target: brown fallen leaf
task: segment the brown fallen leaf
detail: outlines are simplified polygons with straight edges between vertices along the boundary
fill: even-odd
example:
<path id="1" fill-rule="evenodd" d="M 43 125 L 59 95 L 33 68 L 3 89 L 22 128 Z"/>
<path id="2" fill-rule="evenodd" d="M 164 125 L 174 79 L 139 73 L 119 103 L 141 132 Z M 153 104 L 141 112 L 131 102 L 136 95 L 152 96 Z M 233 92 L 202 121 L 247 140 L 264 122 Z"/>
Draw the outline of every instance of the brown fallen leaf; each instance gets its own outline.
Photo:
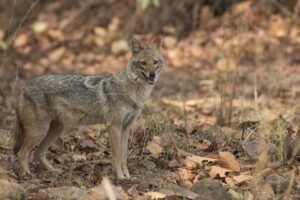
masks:
<path id="1" fill-rule="evenodd" d="M 223 127 L 221 128 L 222 134 L 224 134 L 225 136 L 232 137 L 237 133 L 237 131 L 229 127 Z"/>
<path id="2" fill-rule="evenodd" d="M 65 53 L 66 52 L 66 48 L 64 47 L 60 47 L 56 49 L 51 52 L 48 57 L 49 57 L 49 59 L 53 62 L 55 62 L 61 59 Z"/>
<path id="3" fill-rule="evenodd" d="M 163 43 L 166 48 L 171 48 L 175 46 L 177 42 L 177 39 L 175 37 L 169 36 L 167 36 L 163 38 Z"/>
<path id="4" fill-rule="evenodd" d="M 220 166 L 223 167 L 230 169 L 236 172 L 240 172 L 240 165 L 238 161 L 236 159 L 232 153 L 228 152 L 219 152 L 218 156 L 218 160 L 217 161 Z"/>
<path id="5" fill-rule="evenodd" d="M 233 171 L 225 168 L 223 168 L 219 166 L 212 166 L 210 171 L 209 174 L 211 178 L 215 178 L 218 174 L 219 176 L 219 177 L 223 178 L 226 177 L 226 173 L 231 172 Z"/>
<path id="6" fill-rule="evenodd" d="M 259 175 L 263 170 L 267 168 L 269 162 L 268 157 L 269 159 L 268 152 L 269 154 L 269 149 L 270 149 L 268 144 L 266 142 L 264 146 L 264 147 L 258 158 L 258 159 L 255 165 L 255 176 Z"/>
<path id="7" fill-rule="evenodd" d="M 179 162 L 175 159 L 171 159 L 173 160 L 169 161 L 168 166 L 168 167 L 172 168 L 181 166 L 180 165 Z"/>
<path id="8" fill-rule="evenodd" d="M 132 143 L 136 145 L 141 145 L 139 146 L 143 145 L 145 137 L 145 132 L 144 130 L 140 128 L 141 129 L 137 129 L 133 135 L 132 139 L 131 140 Z"/>
<path id="9" fill-rule="evenodd" d="M 82 154 L 76 154 L 72 155 L 72 157 L 74 160 L 75 161 L 86 160 L 86 158 L 87 160 L 86 155 Z"/>
<path id="10" fill-rule="evenodd" d="M 172 185 L 169 185 L 165 188 L 159 190 L 160 193 L 164 194 L 168 197 L 181 197 L 186 198 L 195 199 L 199 196 L 197 194 L 191 191 L 174 184 L 170 184 Z"/>
<path id="11" fill-rule="evenodd" d="M 189 169 L 193 169 L 197 168 L 198 164 L 197 163 L 192 161 L 188 159 L 185 159 L 183 162 L 186 168 Z"/>
<path id="12" fill-rule="evenodd" d="M 214 15 L 210 6 L 206 5 L 208 6 L 203 6 L 205 5 L 201 6 L 200 17 L 199 15 L 200 19 L 200 23 L 203 24 L 212 19 Z"/>
<path id="13" fill-rule="evenodd" d="M 253 192 L 249 191 L 246 191 L 244 194 L 242 199 L 253 200 L 254 200 L 254 197 Z"/>
<path id="14" fill-rule="evenodd" d="M 130 195 L 132 198 L 133 199 L 138 199 L 140 196 L 138 191 L 137 190 L 137 184 L 135 184 L 131 186 L 127 191 Z"/>
<path id="15" fill-rule="evenodd" d="M 148 142 L 146 149 L 147 148 L 149 150 L 153 157 L 158 158 L 159 154 L 163 151 L 163 149 L 160 145 L 153 141 L 152 141 Z"/>
<path id="16" fill-rule="evenodd" d="M 129 46 L 127 41 L 125 40 L 120 40 L 118 41 L 114 41 L 111 45 L 111 51 L 112 53 L 118 55 L 116 54 L 120 54 L 128 51 L 129 50 Z"/>
<path id="17" fill-rule="evenodd" d="M 0 40 L 2 40 L 4 38 L 5 32 L 3 29 L 0 29 Z"/>
<path id="18" fill-rule="evenodd" d="M 20 33 L 16 39 L 15 38 L 14 45 L 17 49 L 18 48 L 25 46 L 29 41 L 29 37 L 28 34 L 24 33 L 21 34 Z"/>
<path id="19" fill-rule="evenodd" d="M 83 149 L 87 148 L 88 149 L 97 149 L 97 145 L 95 144 L 93 140 L 89 139 L 85 139 L 81 141 L 80 142 L 80 147 Z"/>
<path id="20" fill-rule="evenodd" d="M 234 15 L 236 15 L 247 12 L 253 3 L 252 1 L 247 1 L 239 3 L 238 3 L 232 6 L 231 11 L 232 11 Z"/>
<path id="21" fill-rule="evenodd" d="M 178 149 L 177 152 L 179 155 L 180 156 L 194 156 L 194 154 L 187 152 L 181 149 Z"/>
<path id="22" fill-rule="evenodd" d="M 198 143 L 194 144 L 195 147 L 200 150 L 204 150 L 208 149 L 211 145 L 211 142 L 208 140 L 204 139 L 202 140 Z"/>
<path id="23" fill-rule="evenodd" d="M 94 38 L 91 38 L 95 44 L 99 47 L 101 47 L 105 46 L 106 42 L 104 38 L 96 37 L 92 37 Z M 90 42 L 92 41 L 88 41 L 91 39 L 87 37 L 85 41 L 85 44 L 88 44 Z"/>
<path id="24" fill-rule="evenodd" d="M 268 31 L 269 35 L 277 37 L 285 37 L 288 33 L 286 29 L 287 28 L 281 25 L 283 24 L 276 22 L 278 21 L 273 21 L 275 22 L 269 23 L 269 27 Z"/>
<path id="25" fill-rule="evenodd" d="M 40 189 L 38 193 L 43 194 L 49 199 L 65 199 L 76 200 L 81 198 L 85 193 L 85 191 L 84 190 L 77 187 L 56 187 L 54 188 Z"/>
<path id="26" fill-rule="evenodd" d="M 55 161 L 61 164 L 63 164 L 69 161 L 70 161 L 70 155 L 66 154 L 61 155 L 57 156 L 54 158 Z M 76 160 L 74 157 L 72 158 L 75 160 Z"/>
<path id="27" fill-rule="evenodd" d="M 153 142 L 158 143 L 156 144 L 162 145 L 160 144 L 161 138 L 160 136 L 159 136 L 153 136 Z"/>
<path id="28" fill-rule="evenodd" d="M 107 198 L 111 200 L 115 200 L 117 199 L 116 196 L 116 191 L 115 193 L 114 189 L 113 185 L 112 185 L 107 177 L 104 177 L 103 182 L 102 180 L 102 185 L 104 189 L 106 194 L 109 197 Z"/>
<path id="29" fill-rule="evenodd" d="M 161 146 L 165 146 L 170 144 L 172 141 L 172 140 L 169 134 L 163 134 L 163 136 L 162 134 L 160 138 L 159 136 L 159 143 Z"/>
<path id="30" fill-rule="evenodd" d="M 65 39 L 64 35 L 61 30 L 49 30 L 48 32 L 47 30 L 47 35 L 51 38 L 55 40 L 62 41 Z"/>
<path id="31" fill-rule="evenodd" d="M 45 22 L 35 22 L 32 26 L 32 30 L 36 33 L 42 33 L 46 31 L 48 27 L 48 24 Z"/>
<path id="32" fill-rule="evenodd" d="M 231 72 L 235 70 L 236 68 L 236 60 L 233 58 L 222 58 L 218 60 L 216 65 L 217 69 L 221 72 Z"/>
<path id="33" fill-rule="evenodd" d="M 166 197 L 166 194 L 165 194 L 158 192 L 148 192 L 143 194 L 146 196 L 150 196 L 152 200 L 153 199 L 161 199 Z"/>
<path id="34" fill-rule="evenodd" d="M 238 185 L 239 184 L 243 183 L 243 182 L 252 180 L 253 177 L 250 175 L 245 174 L 241 174 L 237 176 L 233 176 L 234 183 Z"/>
<path id="35" fill-rule="evenodd" d="M 105 200 L 109 199 L 109 197 L 106 190 L 103 186 L 104 185 L 101 185 L 94 187 L 88 190 L 84 196 L 79 199 L 80 200 Z M 115 187 L 114 185 L 114 191 L 116 195 L 116 199 L 121 200 L 128 200 L 129 198 L 127 194 L 125 192 L 121 187 Z"/>
<path id="36" fill-rule="evenodd" d="M 111 21 L 109 25 L 108 26 L 108 30 L 112 32 L 117 31 L 120 25 L 120 19 L 119 19 L 115 17 L 111 20 Z"/>
<path id="37" fill-rule="evenodd" d="M 235 182 L 234 182 L 233 178 L 229 177 L 225 177 L 225 181 L 228 185 L 232 187 L 235 186 Z"/>
<path id="38" fill-rule="evenodd" d="M 185 102 L 173 100 L 165 98 L 163 98 L 162 101 L 163 104 L 172 106 L 182 110 L 190 111 L 194 109 L 190 106 L 188 104 L 187 106 Z"/>
<path id="39" fill-rule="evenodd" d="M 202 157 L 194 155 L 192 156 L 187 156 L 186 159 L 187 160 L 194 162 L 201 166 L 205 163 L 213 163 L 217 161 L 218 160 L 206 157 Z"/>
<path id="40" fill-rule="evenodd" d="M 183 168 L 180 168 L 178 169 L 180 178 L 184 181 L 185 181 L 189 180 L 187 181 L 193 180 L 193 179 L 195 176 L 192 172 L 191 170 Z"/>
<path id="41" fill-rule="evenodd" d="M 23 187 L 20 185 L 14 182 L 12 182 L 2 179 L 0 179 L 0 199 L 26 199 L 26 193 Z"/>
<path id="42" fill-rule="evenodd" d="M 3 179 L 11 182 L 16 181 L 17 177 L 18 178 L 16 174 L 14 172 L 10 171 L 9 171 L 1 166 L 0 167 L 0 179 Z"/>
<path id="43" fill-rule="evenodd" d="M 101 27 L 97 27 L 93 29 L 95 30 L 94 31 L 96 35 L 100 37 L 105 38 L 105 37 L 107 34 L 107 32 L 105 28 Z"/>
<path id="44" fill-rule="evenodd" d="M 266 183 L 263 185 L 262 186 L 258 195 L 256 196 L 258 200 L 271 200 L 275 199 L 275 195 L 273 190 L 270 184 Z"/>

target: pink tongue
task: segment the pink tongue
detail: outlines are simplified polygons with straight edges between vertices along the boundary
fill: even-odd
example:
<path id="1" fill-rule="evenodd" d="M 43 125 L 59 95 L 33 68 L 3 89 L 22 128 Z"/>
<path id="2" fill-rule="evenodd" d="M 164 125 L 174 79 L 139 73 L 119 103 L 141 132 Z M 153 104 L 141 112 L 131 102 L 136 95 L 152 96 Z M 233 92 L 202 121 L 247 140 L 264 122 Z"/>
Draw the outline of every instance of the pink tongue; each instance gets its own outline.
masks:
<path id="1" fill-rule="evenodd" d="M 148 79 L 148 83 L 151 85 L 155 84 L 154 83 L 154 80 L 150 79 Z"/>

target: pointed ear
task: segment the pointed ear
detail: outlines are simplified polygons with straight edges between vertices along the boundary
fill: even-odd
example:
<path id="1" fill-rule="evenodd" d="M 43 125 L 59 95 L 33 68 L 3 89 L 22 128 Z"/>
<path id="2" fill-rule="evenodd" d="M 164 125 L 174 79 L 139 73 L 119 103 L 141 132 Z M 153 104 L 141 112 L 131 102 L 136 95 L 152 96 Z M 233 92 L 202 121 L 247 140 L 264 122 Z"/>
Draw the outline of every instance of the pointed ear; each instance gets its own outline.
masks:
<path id="1" fill-rule="evenodd" d="M 157 36 L 159 37 L 154 38 L 152 42 L 156 47 L 158 50 L 162 50 L 161 49 L 163 45 L 163 40 L 161 36 Z"/>
<path id="2" fill-rule="evenodd" d="M 133 38 L 129 40 L 129 42 L 131 50 L 133 54 L 134 55 L 135 55 L 141 51 L 142 49 L 143 48 L 141 43 L 137 40 Z"/>

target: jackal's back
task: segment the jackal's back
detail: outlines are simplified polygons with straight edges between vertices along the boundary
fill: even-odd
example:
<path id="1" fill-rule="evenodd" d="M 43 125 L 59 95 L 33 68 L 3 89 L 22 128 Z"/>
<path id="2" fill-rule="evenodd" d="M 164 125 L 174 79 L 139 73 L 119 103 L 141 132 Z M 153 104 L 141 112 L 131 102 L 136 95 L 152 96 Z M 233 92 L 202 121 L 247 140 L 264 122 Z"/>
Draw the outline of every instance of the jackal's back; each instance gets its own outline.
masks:
<path id="1" fill-rule="evenodd" d="M 30 107 L 31 109 L 36 115 L 47 116 L 53 119 L 58 119 L 67 125 L 103 123 L 107 121 L 114 122 L 118 122 L 123 119 L 119 119 L 119 117 L 127 113 L 121 113 L 127 108 L 134 107 L 138 107 L 130 96 L 130 90 L 126 81 L 121 78 L 117 78 L 113 76 L 92 76 L 70 75 L 52 75 L 48 76 L 42 76 L 28 83 L 23 89 L 18 102 L 18 112 L 22 115 Z"/>

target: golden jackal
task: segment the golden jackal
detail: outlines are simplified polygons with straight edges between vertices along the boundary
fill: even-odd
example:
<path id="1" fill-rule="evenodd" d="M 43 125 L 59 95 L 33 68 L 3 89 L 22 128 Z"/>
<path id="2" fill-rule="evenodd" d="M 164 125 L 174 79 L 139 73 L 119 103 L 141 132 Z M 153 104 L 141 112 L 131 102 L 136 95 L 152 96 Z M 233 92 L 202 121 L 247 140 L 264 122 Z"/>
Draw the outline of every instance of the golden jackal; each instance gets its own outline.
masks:
<path id="1" fill-rule="evenodd" d="M 54 169 L 46 158 L 46 153 L 49 147 L 60 135 L 65 127 L 73 127 L 82 124 L 88 124 L 105 123 L 109 128 L 110 140 L 112 148 L 113 167 L 118 179 L 131 178 L 127 166 L 128 136 L 129 130 L 141 112 L 157 80 L 164 65 L 163 57 L 160 53 L 161 41 L 159 37 L 154 43 L 142 43 L 134 39 L 130 40 L 130 45 L 132 52 L 132 56 L 127 65 L 126 69 L 116 74 L 105 76 L 60 75 L 53 75 L 43 76 L 29 82 L 21 91 L 18 97 L 16 113 L 17 117 L 15 130 L 16 140 L 14 151 L 22 168 L 25 173 L 30 174 L 28 163 L 28 155 L 36 145 L 35 156 L 46 169 L 52 171 L 59 172 L 60 170 Z"/>

